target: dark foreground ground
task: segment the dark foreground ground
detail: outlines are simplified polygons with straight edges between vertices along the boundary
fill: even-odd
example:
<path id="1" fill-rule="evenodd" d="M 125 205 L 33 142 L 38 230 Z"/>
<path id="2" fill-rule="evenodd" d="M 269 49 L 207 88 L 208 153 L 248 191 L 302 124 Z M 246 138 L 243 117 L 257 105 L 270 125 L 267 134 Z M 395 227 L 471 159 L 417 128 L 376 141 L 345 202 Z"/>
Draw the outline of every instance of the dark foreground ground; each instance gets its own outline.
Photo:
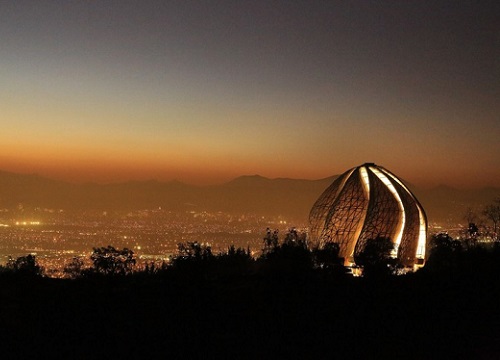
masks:
<path id="1" fill-rule="evenodd" d="M 436 278 L 418 274 L 371 281 L 358 278 L 336 279 L 316 275 L 269 278 L 249 276 L 232 279 L 192 282 L 158 276 L 84 280 L 58 280 L 43 278 L 30 279 L 10 275 L 0 276 L 0 355 L 2 359 L 16 358 L 23 359 L 52 358 L 75 359 L 107 358 L 111 359 L 130 358 L 199 358 L 300 359 L 367 358 L 420 359 L 447 358 L 493 359 L 500 358 L 500 281 L 494 276 L 472 276 L 468 278 Z"/>

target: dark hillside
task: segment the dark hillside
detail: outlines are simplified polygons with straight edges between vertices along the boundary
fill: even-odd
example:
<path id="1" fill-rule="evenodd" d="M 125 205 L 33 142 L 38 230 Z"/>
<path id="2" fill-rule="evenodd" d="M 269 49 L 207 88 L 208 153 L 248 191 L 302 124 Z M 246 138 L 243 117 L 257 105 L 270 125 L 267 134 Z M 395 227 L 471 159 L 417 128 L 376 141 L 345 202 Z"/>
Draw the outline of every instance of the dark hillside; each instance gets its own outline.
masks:
<path id="1" fill-rule="evenodd" d="M 354 278 L 338 281 L 312 276 L 300 279 L 276 280 L 250 276 L 223 282 L 211 281 L 191 285 L 170 279 L 130 277 L 114 279 L 68 281 L 45 279 L 21 279 L 5 276 L 0 277 L 0 335 L 2 339 L 2 358 L 55 358 L 90 359 L 108 356 L 115 358 L 243 358 L 253 359 L 274 358 L 379 358 L 383 357 L 415 359 L 454 358 L 497 358 L 500 354 L 500 307 L 497 300 L 500 295 L 500 282 L 449 279 L 434 279 L 418 275 L 392 278 L 378 283 Z"/>

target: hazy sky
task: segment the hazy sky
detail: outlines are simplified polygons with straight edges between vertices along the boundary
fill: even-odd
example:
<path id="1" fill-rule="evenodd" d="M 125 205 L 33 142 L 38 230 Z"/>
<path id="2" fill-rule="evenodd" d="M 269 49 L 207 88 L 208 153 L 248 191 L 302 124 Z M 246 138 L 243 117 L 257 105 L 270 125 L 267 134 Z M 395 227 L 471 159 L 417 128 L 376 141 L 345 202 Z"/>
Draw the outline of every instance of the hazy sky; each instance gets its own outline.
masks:
<path id="1" fill-rule="evenodd" d="M 0 169 L 41 175 L 74 181 L 110 182 L 131 179 L 177 179 L 195 184 L 218 183 L 246 173 L 272 177 L 319 178 L 337 174 L 365 162 L 375 162 L 416 185 L 448 184 L 461 187 L 500 186 L 500 1 L 160 1 L 82 1 L 0 0 Z"/>

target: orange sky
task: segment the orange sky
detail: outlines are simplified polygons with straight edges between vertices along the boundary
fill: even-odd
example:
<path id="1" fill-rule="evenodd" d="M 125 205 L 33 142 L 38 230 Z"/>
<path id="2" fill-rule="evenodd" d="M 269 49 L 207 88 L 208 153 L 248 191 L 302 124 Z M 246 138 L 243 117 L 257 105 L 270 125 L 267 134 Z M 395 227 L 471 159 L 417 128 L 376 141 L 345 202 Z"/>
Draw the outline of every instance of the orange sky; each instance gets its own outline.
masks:
<path id="1" fill-rule="evenodd" d="M 335 175 L 365 162 L 375 162 L 416 185 L 429 186 L 445 183 L 457 187 L 500 186 L 500 86 L 500 56 L 492 11 L 478 5 L 441 6 L 440 1 L 424 7 L 415 4 L 386 2 L 379 4 L 334 2 L 292 6 L 236 3 L 226 8 L 204 8 L 195 2 L 168 4 L 156 0 L 143 5 L 127 1 L 117 4 L 83 3 L 61 6 L 29 1 L 9 3 L 0 14 L 0 35 L 3 41 L 0 67 L 0 170 L 29 173 L 78 182 L 112 182 L 133 179 L 179 180 L 195 184 L 221 183 L 243 174 L 314 179 Z"/>

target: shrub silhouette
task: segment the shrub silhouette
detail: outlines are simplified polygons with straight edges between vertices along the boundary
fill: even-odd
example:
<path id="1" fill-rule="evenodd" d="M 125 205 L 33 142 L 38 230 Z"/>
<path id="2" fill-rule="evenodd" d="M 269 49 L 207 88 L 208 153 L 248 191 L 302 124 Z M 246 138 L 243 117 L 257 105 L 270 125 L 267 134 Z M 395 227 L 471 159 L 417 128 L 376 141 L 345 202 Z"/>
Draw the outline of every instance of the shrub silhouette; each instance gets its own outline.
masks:
<path id="1" fill-rule="evenodd" d="M 126 248 L 121 250 L 109 245 L 108 247 L 93 248 L 93 252 L 90 258 L 93 263 L 92 273 L 93 273 L 111 276 L 118 275 L 124 275 L 131 274 L 136 263 L 133 251 Z"/>
<path id="2" fill-rule="evenodd" d="M 220 277 L 229 278 L 246 275 L 250 273 L 254 260 L 251 254 L 250 248 L 245 249 L 241 248 L 235 248 L 234 245 L 231 245 L 226 252 L 223 252 L 217 255 L 216 260 L 217 267 L 217 271 Z"/>
<path id="3" fill-rule="evenodd" d="M 328 242 L 321 248 L 317 247 L 312 250 L 313 259 L 316 267 L 322 269 L 330 269 L 338 266 L 343 264 L 343 258 L 340 258 L 339 255 L 340 248 L 338 243 L 332 242 Z"/>
<path id="4" fill-rule="evenodd" d="M 379 236 L 373 239 L 368 239 L 364 248 L 355 258 L 356 264 L 363 267 L 363 276 L 368 278 L 375 277 L 384 277 L 394 273 L 395 259 L 391 258 L 391 253 L 394 247 L 392 241 L 388 238 Z"/>
<path id="5" fill-rule="evenodd" d="M 307 272 L 313 269 L 313 261 L 312 254 L 308 247 L 306 234 L 297 231 L 294 227 L 286 233 L 282 245 L 278 241 L 278 230 L 271 232 L 268 228 L 264 242 L 265 246 L 259 261 L 264 272 L 270 274 L 283 274 L 296 275 Z M 268 246 L 269 235 L 271 235 L 271 246 Z"/>
<path id="6" fill-rule="evenodd" d="M 82 258 L 78 257 L 75 257 L 64 267 L 63 272 L 66 276 L 72 279 L 74 279 L 80 277 L 84 274 L 84 263 Z"/>
<path id="7" fill-rule="evenodd" d="M 428 271 L 440 273 L 446 273 L 459 270 L 460 254 L 464 251 L 461 242 L 452 238 L 447 233 L 439 233 L 432 236 L 430 243 L 429 257 L 424 268 Z"/>
<path id="8" fill-rule="evenodd" d="M 43 275 L 43 270 L 37 263 L 35 255 L 28 254 L 30 255 L 18 257 L 16 260 L 10 257 L 6 265 L 6 269 L 20 275 L 31 276 L 39 276 Z"/>
<path id="9" fill-rule="evenodd" d="M 172 258 L 169 270 L 179 276 L 187 278 L 191 281 L 211 280 L 232 278 L 246 274 L 250 271 L 253 260 L 250 249 L 235 248 L 232 244 L 226 252 L 221 252 L 220 254 L 214 255 L 210 246 L 196 242 L 178 243 L 178 254 Z"/>

